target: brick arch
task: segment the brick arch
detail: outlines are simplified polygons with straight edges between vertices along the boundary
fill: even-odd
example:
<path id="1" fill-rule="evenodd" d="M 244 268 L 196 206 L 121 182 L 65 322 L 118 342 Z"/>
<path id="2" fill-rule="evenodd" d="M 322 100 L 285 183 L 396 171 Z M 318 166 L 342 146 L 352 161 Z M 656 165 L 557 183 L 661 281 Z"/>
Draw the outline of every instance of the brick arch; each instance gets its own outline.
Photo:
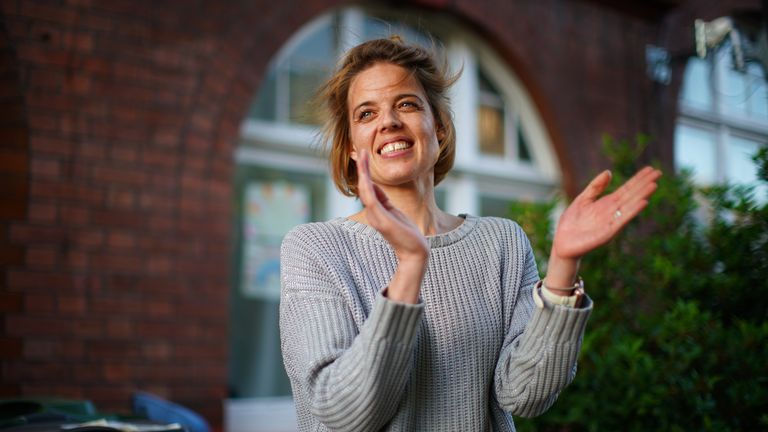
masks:
<path id="1" fill-rule="evenodd" d="M 24 298 L 23 293 L 9 289 L 8 282 L 8 269 L 23 266 L 27 248 L 22 244 L 14 241 L 11 228 L 13 223 L 25 220 L 29 210 L 29 187 L 30 167 L 29 144 L 29 128 L 24 103 L 22 83 L 20 78 L 16 52 L 8 36 L 5 22 L 0 21 L 0 91 L 0 267 L 0 309 L 3 315 L 20 313 L 23 309 Z M 23 346 L 23 338 L 3 325 L 0 329 L 0 349 L 3 353 L 3 360 L 18 360 L 22 358 Z M 21 391 L 20 383 L 6 378 L 7 369 L 3 367 L 1 373 L 3 384 L 0 388 L 0 397 L 18 396 Z"/>

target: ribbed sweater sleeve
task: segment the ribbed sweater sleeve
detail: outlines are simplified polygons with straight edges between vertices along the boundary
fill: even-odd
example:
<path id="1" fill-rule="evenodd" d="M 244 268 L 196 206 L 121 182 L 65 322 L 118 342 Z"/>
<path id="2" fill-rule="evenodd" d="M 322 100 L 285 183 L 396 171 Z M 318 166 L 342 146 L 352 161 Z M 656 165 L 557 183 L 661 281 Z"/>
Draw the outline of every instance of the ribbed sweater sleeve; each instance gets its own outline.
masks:
<path id="1" fill-rule="evenodd" d="M 512 316 L 517 318 L 532 315 L 521 334 L 515 326 L 505 340 L 495 372 L 494 381 L 495 397 L 503 409 L 522 417 L 532 417 L 542 414 L 554 403 L 560 393 L 575 377 L 577 360 L 586 323 L 592 310 L 592 301 L 587 296 L 581 309 L 555 305 L 543 300 L 543 307 L 536 307 L 533 303 L 533 285 L 538 279 L 535 260 L 526 236 L 520 231 L 520 235 L 524 238 L 527 249 L 525 271 L 522 285 L 523 289 L 514 306 Z"/>
<path id="2" fill-rule="evenodd" d="M 301 388 L 294 388 L 297 399 L 307 404 L 307 408 L 328 430 L 351 431 L 367 431 L 378 430 L 386 424 L 396 412 L 412 369 L 413 346 L 423 313 L 423 304 L 409 305 L 393 302 L 377 293 L 369 315 L 358 331 L 353 314 L 343 296 L 334 285 L 326 265 L 311 252 L 318 247 L 295 231 L 284 238 L 281 254 L 282 291 L 280 309 L 281 342 L 286 369 L 293 383 L 301 383 Z"/>

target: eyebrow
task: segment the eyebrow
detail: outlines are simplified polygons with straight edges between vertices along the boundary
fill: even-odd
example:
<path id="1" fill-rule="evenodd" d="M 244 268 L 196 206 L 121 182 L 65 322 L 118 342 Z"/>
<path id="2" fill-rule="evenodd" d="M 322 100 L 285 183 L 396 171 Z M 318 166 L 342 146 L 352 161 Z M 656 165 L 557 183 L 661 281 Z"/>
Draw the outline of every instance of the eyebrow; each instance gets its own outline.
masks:
<path id="1" fill-rule="evenodd" d="M 405 98 L 412 97 L 417 99 L 422 103 L 424 103 L 423 99 L 418 95 L 413 93 L 403 93 L 403 94 L 396 95 L 395 100 L 400 100 Z M 352 112 L 354 113 L 355 112 L 362 107 L 370 105 L 374 105 L 376 104 L 372 101 L 364 101 L 353 108 Z"/>

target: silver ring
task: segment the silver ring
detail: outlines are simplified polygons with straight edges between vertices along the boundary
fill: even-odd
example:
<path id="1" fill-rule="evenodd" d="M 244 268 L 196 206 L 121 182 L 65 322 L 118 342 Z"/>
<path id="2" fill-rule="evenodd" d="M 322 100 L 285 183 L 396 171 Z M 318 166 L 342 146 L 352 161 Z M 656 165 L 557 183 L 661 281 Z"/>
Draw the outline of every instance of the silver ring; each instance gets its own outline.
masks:
<path id="1" fill-rule="evenodd" d="M 622 215 L 622 214 L 621 210 L 617 209 L 614 214 L 614 219 L 619 219 Z"/>

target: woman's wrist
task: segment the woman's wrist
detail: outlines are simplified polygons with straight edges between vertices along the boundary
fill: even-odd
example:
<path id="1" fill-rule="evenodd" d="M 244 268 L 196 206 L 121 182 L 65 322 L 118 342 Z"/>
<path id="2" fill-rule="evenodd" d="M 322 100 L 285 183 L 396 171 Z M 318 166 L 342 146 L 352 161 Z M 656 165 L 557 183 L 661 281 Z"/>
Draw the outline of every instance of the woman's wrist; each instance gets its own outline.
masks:
<path id="1" fill-rule="evenodd" d="M 428 255 L 424 257 L 417 255 L 408 257 L 398 258 L 398 266 L 391 280 L 387 293 L 387 298 L 394 301 L 414 304 L 418 302 L 421 284 L 425 273 L 428 260 Z"/>
<path id="2" fill-rule="evenodd" d="M 575 283 L 578 271 L 580 259 L 576 258 L 562 258 L 552 253 L 548 265 L 547 274 L 544 281 L 544 286 L 550 288 L 553 293 L 566 296 L 572 295 L 572 289 Z"/>

